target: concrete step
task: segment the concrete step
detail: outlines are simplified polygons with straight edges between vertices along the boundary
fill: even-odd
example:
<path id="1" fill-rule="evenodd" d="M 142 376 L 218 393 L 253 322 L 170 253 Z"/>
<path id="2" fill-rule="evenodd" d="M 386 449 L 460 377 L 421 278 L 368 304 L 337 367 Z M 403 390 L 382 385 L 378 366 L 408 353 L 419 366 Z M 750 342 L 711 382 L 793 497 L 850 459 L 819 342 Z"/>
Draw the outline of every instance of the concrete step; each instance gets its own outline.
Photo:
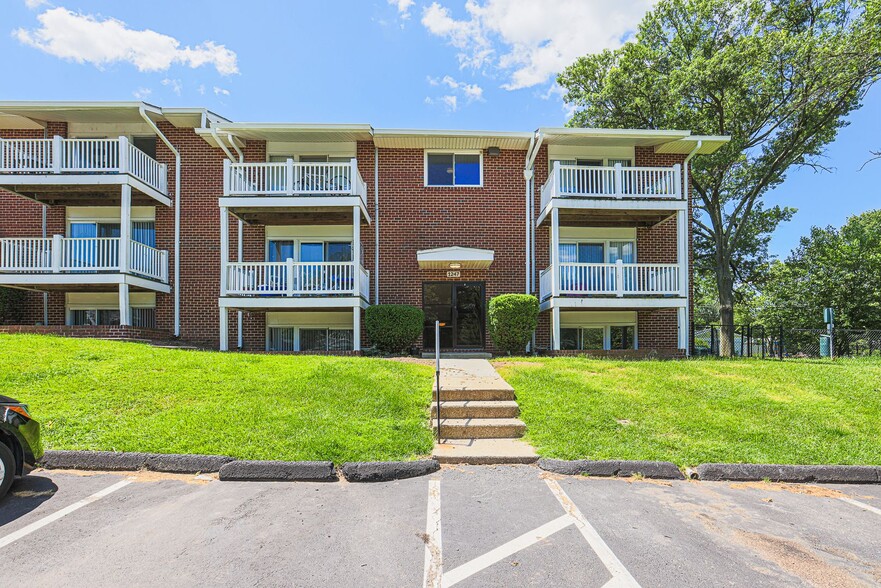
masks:
<path id="1" fill-rule="evenodd" d="M 443 438 L 458 439 L 501 438 L 520 438 L 525 432 L 526 426 L 521 420 L 514 418 L 491 418 L 453 419 L 441 418 L 441 434 Z M 436 422 L 431 425 L 436 431 Z"/>
<path id="2" fill-rule="evenodd" d="M 507 400 L 505 401 L 441 401 L 441 414 L 443 418 L 459 419 L 466 418 L 478 419 L 483 418 L 517 418 L 520 412 L 516 401 Z M 431 410 L 432 419 L 437 417 L 437 404 L 433 402 Z"/>
<path id="3" fill-rule="evenodd" d="M 492 359 L 492 354 L 487 352 L 445 352 L 441 351 L 441 360 L 448 359 Z M 422 359 L 435 359 L 436 357 L 435 352 L 422 352 Z"/>
<path id="4" fill-rule="evenodd" d="M 515 400 L 515 394 L 513 390 L 509 389 L 445 389 L 442 384 L 440 394 L 441 401 L 511 401 Z"/>
<path id="5" fill-rule="evenodd" d="M 532 446 L 520 439 L 500 439 L 496 438 L 476 439 L 454 439 L 444 438 L 435 446 L 433 457 L 442 463 L 453 464 L 470 464 L 474 465 L 534 463 L 538 460 L 538 456 Z"/>

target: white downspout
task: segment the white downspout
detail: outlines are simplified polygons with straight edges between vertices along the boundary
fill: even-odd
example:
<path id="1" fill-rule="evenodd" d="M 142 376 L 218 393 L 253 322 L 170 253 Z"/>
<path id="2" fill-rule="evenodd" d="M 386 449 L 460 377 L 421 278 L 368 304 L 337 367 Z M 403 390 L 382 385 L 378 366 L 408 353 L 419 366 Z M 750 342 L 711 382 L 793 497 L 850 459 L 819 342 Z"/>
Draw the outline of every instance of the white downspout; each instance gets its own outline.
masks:
<path id="1" fill-rule="evenodd" d="M 181 157 L 180 153 L 152 120 L 147 116 L 144 106 L 140 105 L 139 110 L 140 115 L 175 156 L 175 192 L 174 215 L 175 222 L 174 229 L 174 337 L 180 337 L 180 218 L 181 208 L 180 204 L 181 198 Z"/>
<path id="2" fill-rule="evenodd" d="M 698 140 L 694 149 L 688 154 L 683 163 L 684 183 L 683 188 L 687 208 L 689 204 L 691 194 L 690 185 L 689 161 L 698 153 L 702 146 L 702 140 Z M 684 320 L 684 324 L 686 345 L 686 356 L 690 355 L 692 342 L 690 336 L 690 319 L 689 312 L 691 309 L 691 292 L 693 284 L 689 283 L 686 292 L 686 308 Z M 685 246 L 686 256 L 690 255 L 691 244 L 687 237 L 689 227 L 690 217 L 686 226 L 686 248 Z M 686 259 L 685 267 L 688 268 L 690 259 Z M 688 277 L 687 270 L 685 276 Z"/>
<path id="3" fill-rule="evenodd" d="M 379 156 L 378 147 L 374 144 L 374 215 L 375 247 L 374 245 L 375 260 L 374 271 L 372 277 L 374 284 L 374 305 L 379 304 L 379 275 L 380 243 L 379 238 L 380 234 L 379 223 Z"/>

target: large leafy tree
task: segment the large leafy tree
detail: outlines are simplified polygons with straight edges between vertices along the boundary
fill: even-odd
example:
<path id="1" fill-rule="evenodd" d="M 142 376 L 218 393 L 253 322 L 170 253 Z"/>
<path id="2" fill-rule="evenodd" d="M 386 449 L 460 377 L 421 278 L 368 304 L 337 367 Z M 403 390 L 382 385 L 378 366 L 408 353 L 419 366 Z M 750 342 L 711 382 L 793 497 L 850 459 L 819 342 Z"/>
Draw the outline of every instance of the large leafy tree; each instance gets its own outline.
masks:
<path id="1" fill-rule="evenodd" d="M 881 74 L 881 10 L 878 0 L 663 0 L 640 23 L 635 39 L 618 49 L 578 58 L 557 80 L 566 90 L 565 99 L 577 108 L 569 125 L 620 128 L 688 129 L 698 134 L 731 136 L 730 142 L 716 153 L 692 159 L 696 270 L 715 277 L 721 323 L 733 324 L 736 291 L 741 284 L 755 285 L 757 273 L 768 261 L 767 244 L 776 225 L 790 218 L 794 209 L 764 205 L 763 194 L 781 183 L 792 166 L 809 165 L 819 169 L 824 147 L 834 139 L 847 114 L 859 107 L 865 94 Z M 733 330 L 723 328 L 722 353 L 730 353 L 733 343 Z"/>
<path id="2" fill-rule="evenodd" d="M 762 297 L 759 314 L 763 323 L 771 325 L 781 324 L 799 327 L 819 328 L 823 326 L 822 308 L 830 306 L 835 309 L 836 324 L 843 327 L 881 329 L 881 221 L 881 209 L 850 217 L 843 227 L 812 228 L 809 235 L 801 238 L 799 245 L 786 260 L 773 264 Z"/>

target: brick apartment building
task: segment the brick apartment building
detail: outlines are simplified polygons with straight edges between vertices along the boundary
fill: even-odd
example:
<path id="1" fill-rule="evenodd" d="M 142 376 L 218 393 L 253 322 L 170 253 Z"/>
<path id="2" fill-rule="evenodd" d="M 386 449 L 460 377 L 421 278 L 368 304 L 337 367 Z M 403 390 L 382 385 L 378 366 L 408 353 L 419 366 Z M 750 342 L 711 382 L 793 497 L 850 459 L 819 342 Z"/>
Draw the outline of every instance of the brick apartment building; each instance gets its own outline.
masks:
<path id="1" fill-rule="evenodd" d="M 427 325 L 442 319 L 442 349 L 493 351 L 486 328 L 488 299 L 502 293 L 534 293 L 542 303 L 535 348 L 563 353 L 631 351 L 679 355 L 688 353 L 691 312 L 691 247 L 688 160 L 714 151 L 728 139 L 691 135 L 688 131 L 541 128 L 533 132 L 503 132 L 373 129 L 370 125 L 260 123 L 234 123 L 203 109 L 161 108 L 143 103 L 80 103 L 0 102 L 0 286 L 27 289 L 20 325 L 0 329 L 57 332 L 72 335 L 182 340 L 227 349 L 298 352 L 356 352 L 368 343 L 360 325 L 364 309 L 376 303 L 405 303 L 425 309 Z M 434 348 L 433 336 L 417 342 L 420 348 Z"/>

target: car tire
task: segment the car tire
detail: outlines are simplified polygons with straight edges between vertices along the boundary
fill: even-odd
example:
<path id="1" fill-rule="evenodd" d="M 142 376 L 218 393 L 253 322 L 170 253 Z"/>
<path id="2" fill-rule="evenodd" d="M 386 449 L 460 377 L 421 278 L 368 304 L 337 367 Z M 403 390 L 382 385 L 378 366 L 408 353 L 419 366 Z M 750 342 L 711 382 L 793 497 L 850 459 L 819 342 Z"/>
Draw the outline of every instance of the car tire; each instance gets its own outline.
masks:
<path id="1" fill-rule="evenodd" d="M 0 500 L 6 495 L 14 481 L 16 469 L 15 459 L 11 450 L 4 443 L 0 442 Z"/>

